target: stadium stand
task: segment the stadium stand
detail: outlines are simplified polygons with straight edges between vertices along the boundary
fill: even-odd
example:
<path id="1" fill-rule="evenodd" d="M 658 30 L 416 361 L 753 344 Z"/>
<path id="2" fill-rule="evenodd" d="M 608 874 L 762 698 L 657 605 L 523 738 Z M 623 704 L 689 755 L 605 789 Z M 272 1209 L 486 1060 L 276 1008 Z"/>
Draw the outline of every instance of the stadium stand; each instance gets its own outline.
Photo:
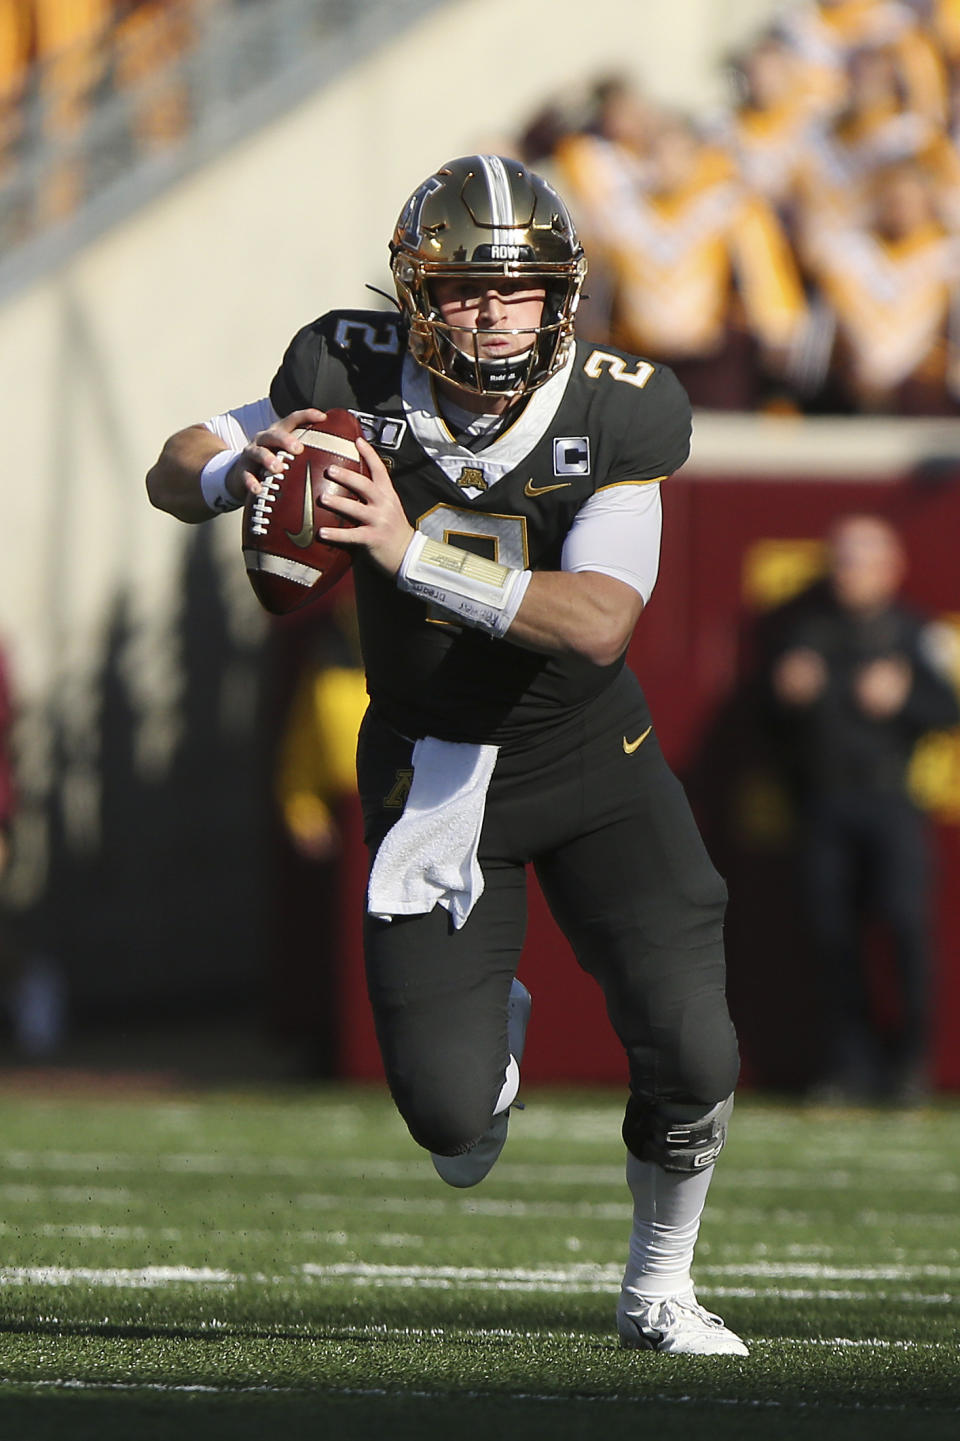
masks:
<path id="1" fill-rule="evenodd" d="M 761 407 L 831 413 L 957 415 L 960 398 L 955 358 L 960 264 L 960 153 L 957 146 L 958 6 L 945 0 L 799 0 L 730 60 L 731 101 L 719 116 L 681 117 L 633 91 L 627 79 L 606 78 L 573 105 L 549 104 L 520 141 L 557 175 L 597 253 L 610 338 L 673 363 L 698 406 L 748 411 Z M 864 379 L 855 354 L 873 350 L 884 376 Z"/>
<path id="2" fill-rule="evenodd" d="M 960 7 L 955 0 L 797 0 L 727 61 L 732 93 L 721 114 L 689 118 L 656 104 L 625 77 L 602 77 L 585 96 L 565 90 L 533 117 L 517 144 L 528 161 L 545 169 L 571 194 L 593 256 L 592 293 L 584 319 L 590 334 L 665 358 L 678 367 L 695 403 L 716 409 L 790 409 L 847 413 L 956 414 L 960 390 L 954 358 L 960 254 L 960 156 L 957 143 Z M 91 234 L 206 157 L 299 92 L 290 67 L 322 43 L 328 71 L 337 46 L 429 7 L 429 0 L 350 7 L 339 0 L 281 0 L 268 6 L 244 0 L 9 0 L 0 14 L 0 293 Z M 866 293 L 891 323 L 918 330 L 887 385 L 845 379 Z M 917 222 L 886 224 L 893 192 L 914 195 Z M 911 188 L 904 165 L 920 176 Z"/>
<path id="3" fill-rule="evenodd" d="M 0 7 L 0 295 L 11 292 L 150 198 L 152 194 L 319 87 L 368 42 L 374 29 L 381 41 L 439 0 L 403 0 L 354 6 L 340 0 L 128 0 L 6 0 Z"/>

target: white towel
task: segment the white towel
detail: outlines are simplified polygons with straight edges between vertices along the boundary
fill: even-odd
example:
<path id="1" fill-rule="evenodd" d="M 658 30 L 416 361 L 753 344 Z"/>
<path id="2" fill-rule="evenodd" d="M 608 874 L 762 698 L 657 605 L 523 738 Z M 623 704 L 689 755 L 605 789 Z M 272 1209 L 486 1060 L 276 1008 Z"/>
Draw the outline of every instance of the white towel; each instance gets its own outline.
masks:
<path id="1" fill-rule="evenodd" d="M 497 746 L 447 742 L 427 736 L 415 744 L 413 752 L 414 775 L 403 813 L 388 833 L 378 851 L 370 877 L 367 900 L 369 913 L 382 918 L 428 912 L 438 903 L 448 910 L 457 929 L 461 928 L 485 886 L 477 855 L 487 791 L 499 751 Z"/>

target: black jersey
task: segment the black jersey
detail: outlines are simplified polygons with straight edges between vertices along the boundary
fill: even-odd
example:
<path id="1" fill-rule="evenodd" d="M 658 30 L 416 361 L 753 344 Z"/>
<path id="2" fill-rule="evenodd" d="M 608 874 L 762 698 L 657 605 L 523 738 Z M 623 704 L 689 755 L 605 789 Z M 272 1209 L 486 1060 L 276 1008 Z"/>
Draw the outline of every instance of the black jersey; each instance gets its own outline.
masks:
<path id="1" fill-rule="evenodd" d="M 861 616 L 841 606 L 826 582 L 818 582 L 767 620 L 776 635 L 774 660 L 793 648 L 810 649 L 822 658 L 829 678 L 821 695 L 809 706 L 785 707 L 774 699 L 775 734 L 790 776 L 801 796 L 856 790 L 899 792 L 906 786 L 909 762 L 917 741 L 927 732 L 954 726 L 960 718 L 953 683 L 936 666 L 930 655 L 929 621 L 896 600 L 874 613 Z M 895 658 L 909 663 L 913 682 L 901 711 L 882 719 L 865 713 L 854 695 L 857 673 L 874 661 Z"/>
<path id="2" fill-rule="evenodd" d="M 670 370 L 614 349 L 577 342 L 572 362 L 529 397 L 517 416 L 490 443 L 472 448 L 468 435 L 457 441 L 441 418 L 430 375 L 407 354 L 399 316 L 371 311 L 334 311 L 303 328 L 292 341 L 271 387 L 270 398 L 280 416 L 306 406 L 347 408 L 357 414 L 388 469 L 409 521 L 432 536 L 521 569 L 560 570 L 563 542 L 581 505 L 594 493 L 608 487 L 663 479 L 683 463 L 689 451 L 690 409 L 686 394 Z M 501 744 L 521 740 L 526 729 L 560 722 L 603 690 L 621 669 L 623 658 L 604 668 L 577 656 L 541 654 L 451 623 L 442 612 L 403 592 L 360 552 L 354 570 L 363 655 L 371 699 L 390 724 L 407 736 Z"/>

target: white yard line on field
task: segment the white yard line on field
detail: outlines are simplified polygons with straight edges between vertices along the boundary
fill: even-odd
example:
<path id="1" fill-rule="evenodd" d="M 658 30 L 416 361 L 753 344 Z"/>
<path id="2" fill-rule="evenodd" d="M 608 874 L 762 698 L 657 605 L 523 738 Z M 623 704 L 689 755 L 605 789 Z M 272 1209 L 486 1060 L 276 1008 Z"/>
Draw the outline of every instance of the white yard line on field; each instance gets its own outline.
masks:
<path id="1" fill-rule="evenodd" d="M 230 1272 L 204 1267 L 170 1266 L 150 1266 L 139 1268 L 105 1268 L 50 1266 L 0 1268 L 0 1285 L 51 1286 L 92 1285 L 124 1289 L 160 1287 L 173 1284 L 189 1283 L 205 1285 L 232 1285 L 247 1278 Z"/>
<path id="2" fill-rule="evenodd" d="M 60 1239 L 91 1239 L 180 1242 L 189 1234 L 183 1228 L 90 1224 L 61 1224 L 15 1225 L 0 1221 L 0 1234 L 20 1237 L 26 1235 Z M 278 1229 L 242 1228 L 222 1229 L 206 1234 L 208 1242 L 265 1242 L 275 1246 L 278 1239 Z M 423 1235 L 391 1231 L 363 1237 L 363 1246 L 418 1249 L 434 1238 Z M 346 1231 L 299 1230 L 282 1232 L 284 1240 L 313 1245 L 328 1245 L 340 1247 L 350 1244 L 351 1238 Z"/>
<path id="3" fill-rule="evenodd" d="M 893 1174 L 878 1160 L 871 1165 L 864 1164 L 863 1169 L 855 1171 L 843 1168 L 808 1171 L 771 1167 L 765 1170 L 757 1169 L 728 1168 L 721 1172 L 724 1189 L 776 1190 L 793 1189 L 802 1191 L 819 1190 L 843 1190 L 860 1187 L 872 1187 L 880 1180 L 885 1190 L 917 1192 L 917 1177 L 914 1172 Z M 927 1171 L 923 1180 L 924 1189 L 929 1192 L 954 1192 L 960 1189 L 960 1173 L 947 1170 Z"/>
<path id="4" fill-rule="evenodd" d="M 936 1263 L 896 1264 L 877 1266 L 850 1265 L 832 1266 L 817 1262 L 804 1262 L 746 1261 L 741 1263 L 701 1264 L 696 1267 L 697 1275 L 726 1276 L 749 1276 L 757 1278 L 852 1280 L 868 1281 L 881 1280 L 960 1279 L 960 1267 Z"/>
<path id="5" fill-rule="evenodd" d="M 377 1197 L 323 1193 L 303 1193 L 293 1197 L 274 1194 L 259 1197 L 261 1204 L 269 1203 L 274 1208 L 295 1206 L 307 1210 L 340 1211 L 348 1213 L 393 1214 L 425 1216 L 448 1216 L 460 1214 L 497 1217 L 517 1218 L 615 1221 L 622 1224 L 629 1213 L 629 1196 L 625 1189 L 623 1201 L 615 1202 L 557 1201 L 487 1200 L 455 1194 L 446 1189 L 439 1195 L 427 1197 L 407 1196 Z"/>
<path id="6" fill-rule="evenodd" d="M 2 1184 L 0 1188 L 0 1197 L 12 1204 L 33 1204 L 52 1200 L 72 1204 L 124 1205 L 129 1204 L 134 1194 L 125 1188 L 108 1188 L 77 1186 L 50 1186 Z"/>
<path id="7" fill-rule="evenodd" d="M 177 1153 L 142 1155 L 135 1153 L 94 1153 L 55 1151 L 0 1151 L 0 1167 L 20 1172 L 80 1172 L 86 1175 L 125 1173 L 151 1175 L 158 1172 L 177 1174 L 259 1176 L 321 1177 L 330 1176 L 369 1180 L 434 1181 L 434 1174 L 423 1152 L 411 1147 L 409 1159 L 398 1160 L 328 1157 L 309 1159 L 284 1156 L 217 1153 Z M 585 1163 L 554 1164 L 512 1163 L 505 1160 L 498 1168 L 498 1176 L 515 1184 L 615 1186 L 625 1187 L 624 1164 L 596 1165 Z"/>
<path id="8" fill-rule="evenodd" d="M 421 1154 L 412 1148 L 409 1159 L 396 1160 L 329 1157 L 309 1158 L 263 1154 L 204 1152 L 143 1154 L 11 1150 L 0 1153 L 0 1166 L 8 1170 L 75 1172 L 91 1175 L 114 1173 L 152 1174 L 158 1171 L 175 1174 L 319 1177 L 326 1175 L 375 1180 L 432 1180 L 432 1174 Z M 872 1184 L 879 1172 L 887 1186 L 914 1189 L 917 1167 L 890 1164 L 887 1156 L 877 1159 L 865 1153 L 857 1170 L 844 1167 L 817 1170 L 813 1183 L 809 1172 L 794 1168 L 740 1169 L 726 1168 L 720 1173 L 726 1188 L 809 1189 L 811 1185 L 840 1190 Z M 612 1186 L 625 1186 L 623 1164 L 513 1162 L 506 1158 L 497 1166 L 497 1179 L 514 1184 Z M 960 1172 L 942 1169 L 926 1177 L 927 1190 L 953 1192 L 960 1189 Z"/>
<path id="9" fill-rule="evenodd" d="M 726 1205 L 710 1196 L 709 1215 L 711 1223 L 745 1226 L 758 1226 L 767 1231 L 774 1226 L 806 1227 L 811 1226 L 821 1230 L 823 1225 L 822 1216 L 814 1211 L 792 1210 L 779 1205 L 773 1208 Z M 958 1224 L 957 1213 L 892 1211 L 880 1212 L 870 1209 L 849 1212 L 844 1218 L 845 1224 L 856 1228 L 867 1226 L 899 1231 L 909 1227 L 925 1229 L 931 1227 L 947 1227 L 956 1232 Z"/>
<path id="10" fill-rule="evenodd" d="M 472 1266 L 391 1264 L 351 1261 L 320 1265 L 308 1263 L 302 1267 L 304 1274 L 325 1277 L 371 1278 L 384 1281 L 409 1278 L 417 1279 L 434 1277 L 468 1282 L 480 1280 L 565 1282 L 577 1282 L 585 1280 L 619 1281 L 622 1267 L 616 1264 L 570 1263 L 547 1267 L 523 1268 L 493 1268 Z M 960 1267 L 922 1265 L 885 1267 L 827 1267 L 805 1263 L 762 1263 L 714 1266 L 701 1264 L 696 1267 L 696 1276 L 747 1276 L 778 1279 L 815 1279 L 866 1281 L 879 1280 L 960 1279 Z"/>
<path id="11" fill-rule="evenodd" d="M 621 1267 L 580 1263 L 535 1268 L 499 1268 L 389 1264 L 351 1261 L 326 1264 L 311 1263 L 295 1266 L 281 1276 L 249 1275 L 207 1267 L 171 1266 L 122 1267 L 10 1266 L 0 1269 L 0 1286 L 100 1286 L 118 1289 L 141 1289 L 183 1284 L 221 1287 L 250 1282 L 260 1285 L 291 1285 L 301 1281 L 347 1282 L 354 1287 L 587 1295 L 613 1292 L 619 1287 Z M 958 1299 L 955 1294 L 867 1290 L 831 1287 L 802 1288 L 731 1286 L 711 1284 L 710 1275 L 756 1276 L 779 1281 L 795 1277 L 850 1281 L 944 1279 L 960 1278 L 960 1269 L 941 1267 L 834 1268 L 767 1266 L 760 1267 L 699 1267 L 697 1273 L 701 1295 L 722 1297 L 864 1301 L 893 1300 L 903 1303 L 949 1305 Z"/>
<path id="12" fill-rule="evenodd" d="M 282 1213 L 297 1209 L 377 1214 L 399 1214 L 409 1216 L 447 1216 L 459 1214 L 498 1216 L 513 1218 L 555 1218 L 577 1220 L 613 1220 L 621 1223 L 628 1212 L 628 1195 L 624 1187 L 624 1200 L 620 1202 L 527 1202 L 520 1200 L 480 1200 L 447 1193 L 432 1197 L 412 1196 L 373 1197 L 339 1193 L 307 1193 L 292 1195 L 275 1192 L 258 1192 L 255 1199 L 260 1208 Z M 128 1205 L 139 1196 L 133 1190 L 58 1186 L 0 1185 L 0 1197 L 13 1204 L 32 1205 L 52 1201 L 81 1204 Z"/>
<path id="13" fill-rule="evenodd" d="M 960 1292 L 927 1293 L 895 1290 L 857 1290 L 830 1288 L 787 1288 L 780 1286 L 771 1288 L 710 1286 L 697 1285 L 699 1298 L 742 1299 L 764 1299 L 768 1301 L 829 1301 L 874 1303 L 909 1304 L 936 1306 L 956 1306 L 960 1300 Z"/>

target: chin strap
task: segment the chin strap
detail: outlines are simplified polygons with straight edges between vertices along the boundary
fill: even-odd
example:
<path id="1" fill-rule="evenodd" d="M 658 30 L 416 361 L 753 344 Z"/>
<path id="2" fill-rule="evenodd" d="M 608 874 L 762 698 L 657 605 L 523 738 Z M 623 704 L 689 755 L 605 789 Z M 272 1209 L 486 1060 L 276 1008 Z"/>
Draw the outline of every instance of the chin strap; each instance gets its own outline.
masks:
<path id="1" fill-rule="evenodd" d="M 476 392 L 478 376 L 482 383 L 482 394 L 508 394 L 521 392 L 529 374 L 533 352 L 532 348 L 521 354 L 498 361 L 475 360 L 458 349 L 450 366 L 450 379 Z"/>

